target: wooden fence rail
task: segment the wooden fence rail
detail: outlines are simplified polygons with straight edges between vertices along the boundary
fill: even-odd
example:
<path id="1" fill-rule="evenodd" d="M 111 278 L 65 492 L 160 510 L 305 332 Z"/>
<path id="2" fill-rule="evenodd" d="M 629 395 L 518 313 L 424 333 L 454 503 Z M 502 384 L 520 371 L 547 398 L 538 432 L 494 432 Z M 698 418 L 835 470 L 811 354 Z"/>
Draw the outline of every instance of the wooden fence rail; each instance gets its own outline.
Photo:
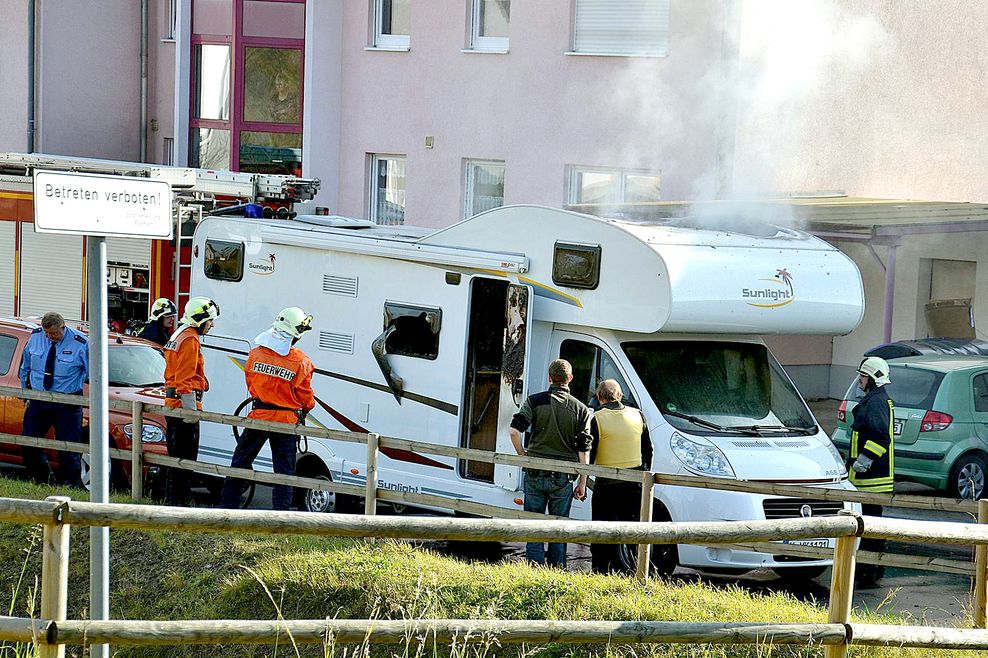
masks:
<path id="1" fill-rule="evenodd" d="M 365 433 L 348 432 L 254 420 L 235 415 L 174 409 L 134 402 L 111 401 L 110 408 L 130 412 L 133 418 L 132 451 L 110 449 L 110 458 L 132 461 L 132 499 L 138 502 L 143 492 L 143 464 L 177 468 L 215 477 L 236 477 L 248 481 L 330 491 L 364 499 L 365 515 L 375 514 L 377 501 L 450 510 L 469 514 L 518 519 L 546 519 L 543 515 L 481 503 L 412 492 L 390 491 L 376 487 L 377 463 L 381 448 L 394 448 L 489 463 L 512 465 L 644 483 L 640 518 L 642 522 L 651 521 L 652 489 L 654 485 L 674 486 L 837 501 L 879 504 L 888 507 L 904 507 L 974 514 L 985 506 L 972 501 L 891 494 L 874 494 L 840 489 L 655 473 L 651 474 L 632 469 L 619 469 L 470 449 Z M 176 417 L 188 417 L 232 426 L 274 430 L 283 433 L 367 444 L 366 486 L 349 485 L 318 479 L 249 471 L 144 452 L 141 441 L 145 413 Z M 988 580 L 988 560 L 985 547 L 978 547 L 974 567 L 965 562 L 881 553 L 864 552 L 857 557 L 859 562 L 923 570 L 975 575 L 974 619 L 977 627 L 985 627 Z M 87 406 L 89 398 L 0 386 L 0 394 Z M 84 453 L 88 452 L 88 445 L 0 434 L 0 441 Z M 826 558 L 809 547 L 762 543 L 767 553 Z M 649 574 L 650 543 L 639 541 L 638 580 L 647 581 Z M 988 510 L 978 516 L 983 528 L 988 528 Z"/>
<path id="2" fill-rule="evenodd" d="M 828 658 L 846 658 L 849 645 L 988 649 L 988 632 L 980 630 L 850 624 L 850 615 L 857 537 L 988 545 L 988 529 L 968 524 L 892 520 L 845 513 L 835 517 L 741 522 L 647 523 L 609 523 L 556 520 L 523 520 L 385 517 L 262 511 L 218 510 L 79 502 L 52 496 L 44 501 L 0 498 L 0 522 L 43 523 L 42 620 L 1 618 L 0 639 L 36 643 L 43 657 L 61 658 L 66 644 L 103 644 L 270 643 L 289 635 L 294 642 L 384 643 L 415 642 L 446 643 L 495 642 L 504 643 L 698 643 L 823 645 Z M 357 537 L 384 537 L 482 541 L 585 541 L 603 543 L 695 543 L 754 542 L 817 537 L 837 538 L 827 624 L 740 623 L 726 622 L 435 620 L 293 620 L 93 621 L 65 619 L 68 567 L 69 532 L 71 525 L 179 531 L 293 533 Z"/>

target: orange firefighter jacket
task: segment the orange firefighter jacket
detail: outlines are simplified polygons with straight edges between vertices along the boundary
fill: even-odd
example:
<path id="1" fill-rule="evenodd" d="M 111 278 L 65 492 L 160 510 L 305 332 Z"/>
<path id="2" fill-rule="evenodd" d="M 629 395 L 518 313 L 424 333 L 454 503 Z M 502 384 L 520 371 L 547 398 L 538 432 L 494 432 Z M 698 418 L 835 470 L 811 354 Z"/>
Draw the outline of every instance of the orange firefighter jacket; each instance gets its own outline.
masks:
<path id="1" fill-rule="evenodd" d="M 281 409 L 258 408 L 256 404 L 249 414 L 250 418 L 269 421 L 296 424 L 300 418 L 296 410 L 307 412 L 315 406 L 315 396 L 311 385 L 314 366 L 309 358 L 299 349 L 292 347 L 284 357 L 264 346 L 257 346 L 250 351 L 245 369 L 246 384 L 251 397 L 267 406 L 275 406 Z"/>
<path id="2" fill-rule="evenodd" d="M 204 371 L 204 362 L 201 352 L 201 339 L 195 328 L 187 327 L 178 334 L 173 340 L 169 340 L 164 346 L 165 362 L 165 383 L 166 389 L 174 389 L 176 395 L 208 390 L 208 383 Z M 166 397 L 165 402 L 166 407 L 173 408 L 181 407 L 181 401 L 173 397 Z M 197 408 L 201 410 L 201 402 L 197 400 Z"/>

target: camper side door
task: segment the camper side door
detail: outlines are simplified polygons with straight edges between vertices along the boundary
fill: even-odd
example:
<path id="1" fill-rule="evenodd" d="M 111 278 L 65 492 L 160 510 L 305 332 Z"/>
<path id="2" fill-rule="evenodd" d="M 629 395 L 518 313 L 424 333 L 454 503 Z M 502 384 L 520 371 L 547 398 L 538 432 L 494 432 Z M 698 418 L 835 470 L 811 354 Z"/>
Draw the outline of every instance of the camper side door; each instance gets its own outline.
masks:
<path id="1" fill-rule="evenodd" d="M 513 454 L 514 450 L 510 438 L 510 426 L 513 416 L 518 412 L 527 393 L 525 386 L 525 372 L 529 363 L 531 347 L 530 306 L 532 298 L 532 288 L 526 285 L 510 284 L 508 289 L 505 311 L 504 347 L 502 359 L 498 412 L 496 452 Z M 510 491 L 518 490 L 521 482 L 521 466 L 494 464 L 494 483 Z"/>

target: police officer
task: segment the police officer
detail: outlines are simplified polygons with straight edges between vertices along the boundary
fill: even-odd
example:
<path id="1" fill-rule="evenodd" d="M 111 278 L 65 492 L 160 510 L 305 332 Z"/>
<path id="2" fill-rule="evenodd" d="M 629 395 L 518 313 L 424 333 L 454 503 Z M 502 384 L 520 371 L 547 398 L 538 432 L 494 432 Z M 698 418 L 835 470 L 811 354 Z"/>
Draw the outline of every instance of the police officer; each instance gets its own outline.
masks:
<path id="1" fill-rule="evenodd" d="M 173 331 L 177 314 L 177 309 L 174 303 L 168 298 L 159 298 L 153 303 L 147 324 L 138 333 L 139 337 L 159 344 L 164 346 Z"/>
<path id="2" fill-rule="evenodd" d="M 83 385 L 89 375 L 89 354 L 87 337 L 79 331 L 65 326 L 63 317 L 55 312 L 48 312 L 42 318 L 41 325 L 32 332 L 23 353 L 19 373 L 21 383 L 24 388 L 76 395 L 82 395 Z M 75 442 L 82 441 L 82 407 L 38 400 L 33 400 L 26 404 L 23 426 L 24 436 L 45 437 L 53 426 L 56 440 Z M 58 473 L 52 474 L 47 457 L 42 449 L 24 446 L 23 451 L 24 465 L 37 481 L 46 483 L 53 479 L 57 482 L 73 486 L 82 487 L 80 453 L 64 452 L 59 454 Z"/>
<path id="3" fill-rule="evenodd" d="M 622 405 L 623 392 L 615 379 L 606 379 L 599 383 L 595 393 L 599 406 L 591 421 L 590 430 L 592 439 L 590 461 L 593 464 L 618 468 L 631 468 L 647 470 L 651 464 L 653 450 L 645 418 L 641 410 Z M 592 519 L 596 521 L 638 521 L 640 516 L 641 483 L 596 477 L 592 500 Z M 634 570 L 634 565 L 625 559 L 621 546 L 617 544 L 590 544 L 592 570 L 598 573 L 620 572 L 627 573 Z"/>
<path id="4" fill-rule="evenodd" d="M 311 329 L 312 316 L 297 307 L 290 307 L 282 310 L 270 328 L 255 338 L 255 347 L 250 351 L 245 368 L 246 385 L 252 400 L 252 408 L 248 418 L 291 424 L 303 424 L 305 416 L 315 405 L 315 398 L 311 383 L 314 367 L 310 359 L 300 350 L 294 346 L 305 332 Z M 270 441 L 273 469 L 276 474 L 293 475 L 296 461 L 296 435 L 248 428 L 241 433 L 230 467 L 249 469 L 266 441 Z M 245 482 L 228 476 L 224 482 L 221 498 L 221 507 L 237 509 Z M 276 485 L 273 489 L 272 501 L 274 510 L 289 510 L 293 488 L 288 485 Z"/>
<path id="5" fill-rule="evenodd" d="M 858 490 L 874 493 L 889 493 L 893 492 L 894 466 L 894 440 L 893 427 L 894 405 L 885 387 L 890 383 L 888 363 L 877 355 L 863 359 L 858 368 L 858 386 L 864 393 L 864 398 L 852 409 L 851 440 L 849 456 L 849 478 Z M 857 570 L 858 583 L 863 586 L 874 586 L 884 574 L 884 566 L 861 564 Z M 863 539 L 861 543 L 861 550 L 882 552 L 886 541 Z M 881 516 L 883 512 L 882 505 L 862 504 L 862 510 L 865 515 Z"/>
<path id="6" fill-rule="evenodd" d="M 201 351 L 201 337 L 210 331 L 220 312 L 218 305 L 208 297 L 191 297 L 187 303 L 183 315 L 175 332 L 164 345 L 165 363 L 166 407 L 195 411 L 201 409 L 202 395 L 208 388 Z M 194 460 L 198 458 L 199 440 L 199 421 L 194 419 L 167 417 L 166 443 L 169 456 Z M 172 505 L 187 505 L 191 499 L 190 475 L 188 471 L 169 468 L 166 480 L 166 492 L 167 502 Z"/>

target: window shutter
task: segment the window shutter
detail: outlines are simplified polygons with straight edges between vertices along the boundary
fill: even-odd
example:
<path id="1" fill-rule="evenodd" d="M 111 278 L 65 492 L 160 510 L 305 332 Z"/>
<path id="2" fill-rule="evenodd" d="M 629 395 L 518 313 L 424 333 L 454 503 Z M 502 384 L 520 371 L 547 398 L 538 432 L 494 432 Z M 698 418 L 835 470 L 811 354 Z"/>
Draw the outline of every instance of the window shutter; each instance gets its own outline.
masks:
<path id="1" fill-rule="evenodd" d="M 669 0 L 576 0 L 574 47 L 575 52 L 622 55 L 642 55 L 665 56 L 668 50 Z"/>

